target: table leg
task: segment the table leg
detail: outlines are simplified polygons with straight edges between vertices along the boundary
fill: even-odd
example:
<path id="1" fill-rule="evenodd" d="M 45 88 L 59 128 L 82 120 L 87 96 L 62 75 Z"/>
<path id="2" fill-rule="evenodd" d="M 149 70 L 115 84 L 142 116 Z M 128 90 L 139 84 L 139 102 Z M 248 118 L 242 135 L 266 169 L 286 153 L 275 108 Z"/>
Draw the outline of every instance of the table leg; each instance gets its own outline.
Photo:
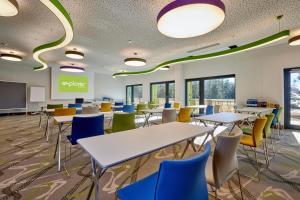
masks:
<path id="1" fill-rule="evenodd" d="M 137 160 L 134 167 L 132 176 L 131 177 L 130 183 L 136 182 L 138 174 L 138 169 L 140 168 L 141 162 L 143 157 L 141 155 Z"/>
<path id="2" fill-rule="evenodd" d="M 47 119 L 45 131 L 45 136 L 47 136 L 47 140 L 48 142 L 48 135 L 47 135 L 48 131 L 49 121 L 50 116 L 48 114 Z"/>
<path id="3" fill-rule="evenodd" d="M 59 123 L 59 129 L 57 142 L 58 154 L 58 171 L 62 170 L 61 169 L 61 137 L 62 127 L 62 123 Z"/>
<path id="4" fill-rule="evenodd" d="M 147 124 L 149 127 L 149 120 L 151 116 L 150 112 L 148 116 L 145 114 L 145 121 L 143 126 L 144 128 Z"/>
<path id="5" fill-rule="evenodd" d="M 39 128 L 41 128 L 42 114 L 43 114 L 41 110 L 39 120 Z"/>

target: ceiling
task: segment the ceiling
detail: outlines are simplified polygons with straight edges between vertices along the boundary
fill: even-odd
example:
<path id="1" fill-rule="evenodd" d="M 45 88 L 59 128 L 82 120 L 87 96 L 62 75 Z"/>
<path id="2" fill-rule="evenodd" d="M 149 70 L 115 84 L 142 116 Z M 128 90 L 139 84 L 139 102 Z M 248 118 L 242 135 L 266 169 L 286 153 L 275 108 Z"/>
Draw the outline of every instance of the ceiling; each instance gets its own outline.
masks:
<path id="1" fill-rule="evenodd" d="M 241 45 L 274 34 L 278 31 L 278 23 L 275 16 L 283 15 L 281 30 L 288 29 L 292 30 L 300 27 L 300 0 L 223 0 L 226 7 L 226 18 L 224 22 L 218 29 L 203 36 L 187 39 L 174 39 L 164 36 L 157 30 L 156 21 L 157 15 L 162 8 L 173 0 L 115 0 L 111 1 L 103 0 L 60 0 L 62 4 L 70 14 L 74 25 L 74 38 L 70 44 L 63 49 L 47 52 L 41 55 L 49 62 L 49 66 L 56 67 L 63 64 L 75 63 L 92 71 L 100 73 L 112 74 L 121 70 L 134 71 L 150 68 L 160 63 L 170 59 L 225 49 L 234 44 Z M 20 11 L 18 15 L 13 17 L 0 17 L 0 53 L 6 53 L 12 50 L 24 57 L 24 66 L 32 68 L 39 65 L 32 57 L 32 50 L 39 45 L 51 42 L 61 37 L 64 33 L 63 27 L 55 16 L 39 1 L 18 0 Z M 147 59 L 147 65 L 143 67 L 128 67 L 123 64 L 123 60 L 128 57 L 132 57 L 135 52 L 141 57 Z M 64 56 L 64 51 L 75 48 L 85 53 L 85 59 L 77 62 Z M 220 44 L 211 48 L 187 54 L 188 51 L 216 43 Z M 2 63 L 8 61 L 0 60 L 0 69 Z M 128 44 L 130 39 L 132 43 Z"/>

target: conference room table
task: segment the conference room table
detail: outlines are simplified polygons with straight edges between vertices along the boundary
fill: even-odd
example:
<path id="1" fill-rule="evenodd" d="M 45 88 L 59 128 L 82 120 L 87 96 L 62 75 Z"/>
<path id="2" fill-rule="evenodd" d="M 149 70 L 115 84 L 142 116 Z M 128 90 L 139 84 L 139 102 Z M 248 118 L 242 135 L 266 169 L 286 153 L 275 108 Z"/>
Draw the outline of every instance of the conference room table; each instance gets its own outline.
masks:
<path id="1" fill-rule="evenodd" d="M 142 112 L 143 113 L 145 117 L 145 121 L 143 126 L 144 128 L 147 124 L 149 127 L 149 121 L 150 117 L 156 114 L 160 114 L 160 115 L 162 114 L 164 110 L 173 110 L 176 108 L 156 108 L 152 109 L 144 109 L 139 112 Z M 176 109 L 177 112 L 179 112 L 179 109 Z"/>
<path id="2" fill-rule="evenodd" d="M 45 114 L 47 119 L 46 123 L 45 132 L 45 136 L 47 136 L 46 140 L 48 143 L 49 138 L 47 132 L 48 134 L 49 129 L 48 131 L 49 127 L 49 122 L 51 118 L 52 117 L 55 110 L 56 109 L 48 109 L 44 107 L 41 107 L 41 112 L 40 116 L 39 127 L 41 127 L 41 122 L 42 114 Z M 76 108 L 76 111 L 80 111 L 83 109 L 81 108 Z"/>
<path id="3" fill-rule="evenodd" d="M 91 157 L 93 180 L 93 184 L 89 193 L 90 195 L 94 186 L 95 192 L 95 199 L 100 199 L 98 181 L 108 168 L 115 166 L 122 163 L 136 158 L 140 158 L 145 155 L 150 154 L 153 152 L 172 145 L 185 141 L 187 141 L 187 145 L 190 145 L 189 141 L 193 138 L 206 135 L 213 130 L 211 127 L 197 126 L 185 123 L 175 122 L 153 126 L 125 131 L 116 133 L 81 139 L 77 141 L 80 145 Z M 97 170 L 97 165 L 101 169 Z"/>
<path id="4" fill-rule="evenodd" d="M 232 126 L 231 130 L 229 131 L 229 135 L 233 129 L 236 125 L 238 125 L 245 120 L 246 120 L 252 116 L 253 115 L 247 114 L 236 113 L 228 112 L 220 112 L 222 113 L 218 113 L 209 115 L 205 115 L 193 118 L 197 120 L 198 120 L 202 123 L 203 123 L 206 128 L 208 126 L 207 123 L 208 122 L 212 123 L 214 124 L 213 129 L 214 131 L 210 132 L 213 140 L 216 144 L 215 136 L 214 138 L 214 132 L 219 126 L 227 125 L 231 124 Z M 204 144 L 207 139 L 208 139 L 209 135 L 207 135 L 202 144 L 200 147 L 201 148 Z"/>
<path id="5" fill-rule="evenodd" d="M 200 109 L 206 109 L 207 107 L 207 105 L 193 105 L 189 106 L 185 106 L 192 109 L 192 116 L 196 116 L 195 112 Z"/>
<path id="6" fill-rule="evenodd" d="M 74 116 L 83 117 L 91 117 L 95 116 L 104 115 L 104 118 L 107 119 L 111 119 L 113 116 L 114 112 L 100 112 L 96 114 L 82 114 L 66 116 L 53 116 L 54 119 L 57 124 L 58 124 L 59 128 L 58 134 L 57 137 L 57 141 L 55 150 L 54 155 L 54 160 L 56 157 L 57 150 L 58 152 L 58 171 L 62 170 L 61 169 L 61 136 L 64 131 L 71 125 L 72 125 L 73 118 Z M 66 123 L 71 123 L 64 129 L 62 129 L 63 124 L 68 124 Z"/>
<path id="7" fill-rule="evenodd" d="M 240 108 L 236 109 L 236 112 L 240 113 L 244 113 L 253 114 L 257 116 L 262 116 L 262 115 L 271 113 L 273 110 L 273 108 L 257 107 L 242 107 L 244 108 Z"/>

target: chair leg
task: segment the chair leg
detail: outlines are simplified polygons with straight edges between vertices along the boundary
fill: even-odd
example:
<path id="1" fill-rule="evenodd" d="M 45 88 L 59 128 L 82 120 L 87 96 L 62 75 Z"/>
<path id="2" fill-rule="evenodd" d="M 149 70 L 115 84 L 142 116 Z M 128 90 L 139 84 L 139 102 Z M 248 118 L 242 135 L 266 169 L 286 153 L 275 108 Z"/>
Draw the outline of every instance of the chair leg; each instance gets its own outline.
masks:
<path id="1" fill-rule="evenodd" d="M 66 166 L 67 160 L 67 144 L 65 141 L 65 153 L 64 166 L 66 172 L 69 177 L 70 175 L 68 171 Z"/>
<path id="2" fill-rule="evenodd" d="M 260 167 L 259 162 L 257 158 L 257 155 L 256 148 L 254 148 L 254 154 L 257 166 L 258 173 L 257 176 L 259 182 L 260 180 L 260 169 L 261 171 Z"/>
<path id="3" fill-rule="evenodd" d="M 270 167 L 269 166 L 268 151 L 266 142 L 266 138 L 263 143 L 263 147 L 265 158 L 266 164 L 266 168 Z"/>
<path id="4" fill-rule="evenodd" d="M 270 136 L 270 139 L 271 143 L 274 156 L 276 155 L 274 144 L 272 136 Z"/>
<path id="5" fill-rule="evenodd" d="M 215 188 L 215 199 L 217 200 L 218 198 L 217 188 Z"/>
<path id="6" fill-rule="evenodd" d="M 240 187 L 241 199 L 243 200 L 243 197 L 242 186 L 240 178 L 239 168 L 237 171 L 239 186 Z"/>

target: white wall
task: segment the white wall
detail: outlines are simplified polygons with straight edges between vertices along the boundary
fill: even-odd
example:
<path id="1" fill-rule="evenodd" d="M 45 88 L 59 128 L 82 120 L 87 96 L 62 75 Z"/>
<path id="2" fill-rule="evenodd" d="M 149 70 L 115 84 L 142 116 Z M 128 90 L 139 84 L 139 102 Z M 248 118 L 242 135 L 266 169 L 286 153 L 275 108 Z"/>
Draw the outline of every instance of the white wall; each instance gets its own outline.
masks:
<path id="1" fill-rule="evenodd" d="M 27 101 L 27 105 L 29 110 L 39 110 L 40 106 L 44 105 L 48 103 L 62 103 L 66 104 L 69 102 L 74 102 L 74 100 L 67 100 L 63 101 L 61 100 L 57 101 L 51 100 L 50 96 L 51 82 L 51 76 L 50 69 L 45 70 L 37 72 L 33 72 L 32 68 L 21 62 L 15 63 L 16 62 L 11 62 L 0 60 L 0 80 L 9 81 L 24 82 L 28 83 L 28 89 L 32 86 L 45 86 L 46 102 L 44 103 L 30 103 L 29 100 L 29 90 L 28 90 Z M 103 96 L 107 96 L 111 97 L 115 99 L 125 99 L 125 90 L 123 86 L 123 79 L 112 79 L 111 75 L 97 74 L 96 72 L 94 79 L 94 98 L 102 98 Z"/>
<path id="2" fill-rule="evenodd" d="M 258 49 L 229 56 L 209 60 L 199 61 L 172 66 L 172 70 L 165 72 L 159 71 L 152 74 L 136 76 L 131 76 L 125 77 L 125 85 L 134 84 L 143 84 L 144 101 L 149 101 L 150 97 L 150 82 L 154 82 L 170 80 L 175 80 L 176 89 L 175 93 L 177 101 L 184 103 L 184 80 L 186 79 L 204 77 L 223 75 L 234 74 L 236 75 L 236 97 L 237 103 L 244 103 L 249 98 L 262 98 L 283 105 L 284 101 L 283 92 L 283 68 L 300 67 L 300 47 L 292 47 L 286 44 L 283 45 L 275 46 Z"/>

